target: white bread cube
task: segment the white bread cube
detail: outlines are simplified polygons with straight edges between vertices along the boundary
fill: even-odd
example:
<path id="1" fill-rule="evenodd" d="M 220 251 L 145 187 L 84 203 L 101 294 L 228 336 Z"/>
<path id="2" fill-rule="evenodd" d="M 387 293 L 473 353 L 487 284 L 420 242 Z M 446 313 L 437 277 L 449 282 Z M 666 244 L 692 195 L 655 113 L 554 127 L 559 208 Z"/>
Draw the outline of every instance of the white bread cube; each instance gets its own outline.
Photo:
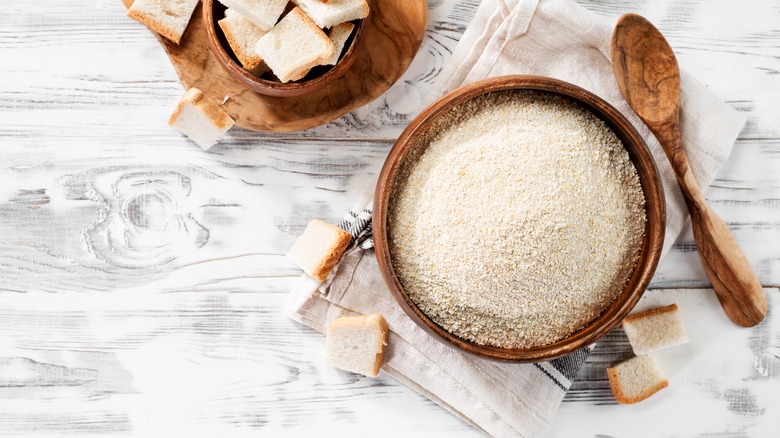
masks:
<path id="1" fill-rule="evenodd" d="M 198 0 L 135 0 L 128 11 L 127 16 L 140 22 L 149 28 L 175 43 L 179 45 L 182 36 L 186 29 L 194 10 L 198 4 Z"/>
<path id="2" fill-rule="evenodd" d="M 338 262 L 342 254 L 351 241 L 351 234 L 335 226 L 316 219 L 310 222 L 302 234 L 289 251 L 288 257 L 306 273 L 320 281 L 324 281 Z"/>
<path id="3" fill-rule="evenodd" d="M 334 46 L 334 52 L 330 57 L 320 62 L 321 65 L 334 65 L 337 63 L 347 41 L 355 27 L 352 23 L 342 23 L 332 27 L 327 35 L 331 40 Z"/>
<path id="4" fill-rule="evenodd" d="M 633 357 L 624 361 L 611 365 L 607 370 L 610 385 L 617 401 L 623 404 L 633 404 L 646 399 L 669 385 L 669 383 L 654 357 L 650 354 Z"/>
<path id="5" fill-rule="evenodd" d="M 256 43 L 256 52 L 263 59 L 280 81 L 284 83 L 302 78 L 307 70 L 319 64 L 320 60 L 328 58 L 332 55 L 334 48 L 333 44 L 326 34 L 299 8 L 295 7 L 272 29 Z"/>
<path id="6" fill-rule="evenodd" d="M 369 14 L 369 6 L 366 0 L 330 0 L 326 3 L 321 0 L 291 0 L 296 4 L 307 14 L 308 14 L 317 25 L 322 28 L 329 28 L 342 23 L 364 18 Z"/>
<path id="7" fill-rule="evenodd" d="M 288 1 L 286 0 L 218 0 L 224 5 L 234 10 L 262 30 L 269 31 L 277 22 L 284 11 Z"/>
<path id="8" fill-rule="evenodd" d="M 189 138 L 199 145 L 202 149 L 207 150 L 212 146 L 234 125 L 234 121 L 221 107 L 211 100 L 200 90 L 196 88 L 190 88 L 181 99 L 169 119 L 168 124 L 175 127 Z"/>
<path id="9" fill-rule="evenodd" d="M 384 360 L 384 350 L 389 329 L 386 320 L 379 314 L 373 314 L 369 316 L 342 317 L 333 321 L 328 325 L 326 339 L 327 362 L 337 368 L 371 377 L 377 376 Z"/>
<path id="10" fill-rule="evenodd" d="M 267 66 L 263 61 L 261 57 L 256 54 L 255 45 L 267 32 L 261 29 L 232 9 L 225 10 L 225 17 L 217 22 L 223 31 L 228 43 L 243 67 L 247 70 L 258 75 L 268 70 Z"/>
<path id="11" fill-rule="evenodd" d="M 689 339 L 681 320 L 677 304 L 648 310 L 630 315 L 623 320 L 622 325 L 635 354 L 641 355 L 650 353 L 681 344 L 687 343 Z"/>

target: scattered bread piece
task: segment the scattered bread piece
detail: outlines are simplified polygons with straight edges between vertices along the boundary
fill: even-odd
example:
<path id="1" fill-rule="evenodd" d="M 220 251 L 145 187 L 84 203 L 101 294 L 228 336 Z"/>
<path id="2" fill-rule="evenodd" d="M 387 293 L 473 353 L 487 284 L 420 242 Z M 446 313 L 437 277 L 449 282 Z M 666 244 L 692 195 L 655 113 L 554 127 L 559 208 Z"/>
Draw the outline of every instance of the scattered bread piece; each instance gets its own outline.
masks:
<path id="1" fill-rule="evenodd" d="M 234 124 L 234 120 L 218 105 L 212 101 L 200 90 L 196 88 L 190 88 L 181 99 L 169 119 L 168 124 L 175 127 L 189 138 L 199 145 L 202 149 L 207 150 L 217 142 Z"/>
<path id="2" fill-rule="evenodd" d="M 255 45 L 267 32 L 261 29 L 232 9 L 225 10 L 225 17 L 218 22 L 229 44 L 242 66 L 247 70 L 254 74 L 259 75 L 268 70 L 268 67 L 263 61 L 261 57 L 256 54 Z"/>
<path id="3" fill-rule="evenodd" d="M 128 11 L 127 16 L 140 22 L 161 35 L 177 44 L 181 43 L 181 38 L 186 29 L 194 10 L 198 3 L 198 0 L 135 0 Z"/>
<path id="4" fill-rule="evenodd" d="M 296 4 L 306 13 L 307 13 L 318 26 L 322 28 L 329 28 L 345 22 L 351 21 L 364 18 L 369 14 L 369 6 L 366 0 L 331 0 L 327 2 L 320 0 L 291 0 Z"/>
<path id="5" fill-rule="evenodd" d="M 384 356 L 384 349 L 389 329 L 387 322 L 379 313 L 368 316 L 342 317 L 333 321 L 328 325 L 326 339 L 327 362 L 336 368 L 373 377 L 377 376 L 382 365 Z"/>
<path id="6" fill-rule="evenodd" d="M 611 388 L 618 402 L 624 404 L 633 404 L 646 399 L 669 385 L 654 356 L 650 354 L 633 357 L 624 361 L 614 364 L 607 368 L 607 372 Z"/>
<path id="7" fill-rule="evenodd" d="M 256 52 L 268 65 L 280 81 L 284 83 L 302 77 L 301 73 L 319 64 L 320 60 L 330 57 L 335 49 L 329 37 L 297 6 L 291 11 L 265 35 L 256 43 Z"/>
<path id="8" fill-rule="evenodd" d="M 681 320 L 677 304 L 648 310 L 629 315 L 623 320 L 622 325 L 635 354 L 642 355 L 689 342 L 688 336 Z"/>
<path id="9" fill-rule="evenodd" d="M 310 222 L 302 234 L 289 251 L 288 257 L 309 275 L 321 281 L 325 280 L 331 271 L 338 262 L 343 252 L 351 242 L 351 234 L 335 226 L 316 219 Z"/>
<path id="10" fill-rule="evenodd" d="M 224 5 L 234 10 L 262 30 L 269 31 L 277 22 L 288 4 L 288 0 L 218 0 Z"/>
<path id="11" fill-rule="evenodd" d="M 320 62 L 321 65 L 334 65 L 337 63 L 347 41 L 355 27 L 352 23 L 346 22 L 347 23 L 342 23 L 332 27 L 329 32 L 328 35 L 332 42 L 333 42 L 334 48 L 333 54 L 328 58 Z"/>

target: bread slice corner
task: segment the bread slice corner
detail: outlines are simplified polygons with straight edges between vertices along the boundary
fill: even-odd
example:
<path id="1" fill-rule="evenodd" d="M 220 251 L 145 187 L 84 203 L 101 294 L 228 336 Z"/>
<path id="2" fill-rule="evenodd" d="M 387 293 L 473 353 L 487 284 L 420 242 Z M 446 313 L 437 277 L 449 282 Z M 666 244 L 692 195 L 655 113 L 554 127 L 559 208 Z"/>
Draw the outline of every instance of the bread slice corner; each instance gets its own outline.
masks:
<path id="1" fill-rule="evenodd" d="M 275 25 L 287 6 L 288 0 L 218 0 L 224 5 L 234 10 L 263 31 L 268 31 Z"/>
<path id="2" fill-rule="evenodd" d="M 355 27 L 353 23 L 345 22 L 332 27 L 328 32 L 328 36 L 334 44 L 334 50 L 331 56 L 326 59 L 320 61 L 320 65 L 335 65 L 338 61 L 344 49 L 346 43 Z"/>
<path id="3" fill-rule="evenodd" d="M 320 281 L 324 281 L 338 262 L 342 254 L 351 241 L 351 234 L 335 226 L 320 220 L 316 219 L 310 222 L 304 231 L 291 248 L 288 254 L 289 258 L 307 274 Z"/>
<path id="4" fill-rule="evenodd" d="M 339 24 L 346 22 L 364 18 L 369 15 L 370 9 L 367 0 L 333 0 L 326 2 L 319 0 L 294 0 L 292 1 L 304 10 L 314 21 L 317 25 L 323 28 L 330 28 Z"/>
<path id="5" fill-rule="evenodd" d="M 241 64 L 245 69 L 252 73 L 257 75 L 261 74 L 269 69 L 260 56 L 255 53 L 255 45 L 267 32 L 261 29 L 232 9 L 226 9 L 224 18 L 218 21 L 218 24 L 222 30 L 228 43 Z"/>
<path id="6" fill-rule="evenodd" d="M 175 127 L 205 150 L 216 144 L 226 131 L 234 125 L 234 120 L 218 105 L 210 99 L 199 89 L 193 87 L 188 90 L 179 102 L 168 120 L 168 124 Z"/>
<path id="7" fill-rule="evenodd" d="M 327 362 L 336 368 L 372 377 L 377 376 L 383 363 L 385 347 L 389 330 L 388 324 L 381 314 L 376 313 L 368 316 L 341 317 L 331 322 L 327 327 L 326 342 Z"/>
<path id="8" fill-rule="evenodd" d="M 295 7 L 286 15 L 265 35 L 256 43 L 256 52 L 266 63 L 281 82 L 285 83 L 301 77 L 301 73 L 319 64 L 320 60 L 330 57 L 335 49 L 330 39 L 299 7 Z"/>
<path id="9" fill-rule="evenodd" d="M 624 361 L 616 363 L 607 368 L 608 379 L 614 395 L 617 401 L 622 404 L 633 404 L 642 401 L 670 385 L 653 355 L 647 355 L 635 356 Z"/>
<path id="10" fill-rule="evenodd" d="M 651 353 L 667 348 L 683 344 L 689 341 L 688 335 L 682 322 L 677 304 L 651 309 L 629 315 L 623 320 L 622 326 L 636 355 L 641 355 Z"/>
<path id="11" fill-rule="evenodd" d="M 145 25 L 150 29 L 177 44 L 180 44 L 182 36 L 198 3 L 198 0 L 173 0 L 169 1 L 157 0 L 135 0 L 127 12 L 127 16 Z"/>

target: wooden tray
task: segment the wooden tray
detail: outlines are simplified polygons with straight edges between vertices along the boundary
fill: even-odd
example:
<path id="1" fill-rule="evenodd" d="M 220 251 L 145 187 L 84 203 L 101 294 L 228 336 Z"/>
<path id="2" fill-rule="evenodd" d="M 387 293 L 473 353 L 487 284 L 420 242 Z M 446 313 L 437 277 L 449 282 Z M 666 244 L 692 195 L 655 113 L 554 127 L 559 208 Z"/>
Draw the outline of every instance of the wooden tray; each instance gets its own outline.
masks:
<path id="1" fill-rule="evenodd" d="M 210 51 L 205 26 L 202 21 L 202 4 L 198 5 L 188 27 L 183 36 L 181 45 L 177 45 L 158 35 L 157 36 L 169 57 L 184 88 L 197 87 L 215 101 L 220 102 L 228 95 L 230 99 L 222 106 L 233 118 L 238 126 L 251 130 L 269 132 L 284 132 L 312 128 L 329 122 L 376 99 L 398 80 L 408 67 L 419 48 L 424 37 L 427 18 L 427 0 L 369 0 L 372 16 L 366 32 L 363 49 L 352 66 L 343 77 L 322 89 L 303 96 L 282 98 L 260 95 L 228 75 Z M 127 8 L 134 0 L 122 0 Z"/>

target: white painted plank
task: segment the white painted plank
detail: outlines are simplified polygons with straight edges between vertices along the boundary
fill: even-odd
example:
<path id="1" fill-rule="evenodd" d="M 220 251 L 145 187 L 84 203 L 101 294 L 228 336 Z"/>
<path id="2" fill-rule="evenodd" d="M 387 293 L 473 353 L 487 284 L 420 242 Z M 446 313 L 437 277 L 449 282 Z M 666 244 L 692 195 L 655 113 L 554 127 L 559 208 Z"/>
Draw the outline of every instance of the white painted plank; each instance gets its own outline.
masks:
<path id="1" fill-rule="evenodd" d="M 80 141 L 37 142 L 38 154 L 26 153 L 34 143 L 26 141 L 5 146 L 3 191 L 0 195 L 0 290 L 57 292 L 62 290 L 103 292 L 107 290 L 141 287 L 154 283 L 161 291 L 189 290 L 228 280 L 254 279 L 259 285 L 267 278 L 295 275 L 299 272 L 283 255 L 311 218 L 319 218 L 336 222 L 352 205 L 352 200 L 377 172 L 389 144 L 355 141 L 330 149 L 329 144 L 311 140 L 302 145 L 277 141 L 257 146 L 236 141 L 205 154 L 181 138 L 173 148 L 154 144 L 118 145 L 98 150 L 81 147 Z"/>
<path id="2" fill-rule="evenodd" d="M 132 138 L 98 148 L 84 147 L 84 139 L 0 139 L 4 153 L 3 184 L 0 193 L 0 245 L 7 249 L 0 257 L 0 276 L 6 281 L 0 287 L 10 290 L 37 289 L 51 291 L 62 289 L 121 287 L 127 279 L 150 281 L 162 272 L 188 281 L 176 287 L 190 287 L 226 268 L 233 275 L 254 277 L 288 275 L 297 272 L 282 256 L 309 220 L 316 218 L 335 221 L 352 205 L 352 201 L 378 172 L 390 143 L 345 140 L 335 147 L 328 141 L 297 142 L 272 140 L 259 143 L 231 138 L 207 155 L 179 136 L 168 142 L 137 142 Z M 734 154 L 707 194 L 713 206 L 731 228 L 765 286 L 780 286 L 780 261 L 777 250 L 780 239 L 780 171 L 780 140 L 739 140 Z M 688 229 L 658 268 L 652 287 L 706 287 L 709 283 L 698 259 L 692 235 Z M 142 264 L 113 260 L 117 247 L 100 243 L 111 225 L 132 229 L 138 239 L 173 239 L 162 246 L 124 255 L 142 258 Z M 166 234 L 155 231 L 168 221 L 180 234 Z M 193 276 L 187 267 L 194 262 L 202 276 Z M 121 264 L 144 269 L 121 271 Z"/>
<path id="3" fill-rule="evenodd" d="M 612 396 L 605 369 L 611 363 L 631 357 L 632 351 L 623 330 L 614 330 L 598 345 L 564 401 L 551 426 L 542 437 L 691 437 L 706 436 L 729 437 L 775 437 L 780 427 L 780 325 L 773 310 L 764 322 L 751 329 L 740 328 L 731 323 L 722 311 L 714 293 L 709 290 L 664 290 L 647 292 L 637 310 L 677 303 L 691 342 L 655 353 L 671 385 L 646 400 L 634 405 L 618 405 Z M 767 290 L 772 310 L 780 304 L 780 290 Z"/>
<path id="4" fill-rule="evenodd" d="M 44 366 L 91 374 L 78 385 L 49 380 L 54 386 L 20 386 L 0 373 L 1 434 L 40 433 L 132 432 L 137 436 L 226 436 L 277 436 L 281 433 L 298 435 L 323 429 L 354 435 L 372 434 L 379 421 L 403 424 L 418 432 L 459 431 L 458 437 L 474 434 L 462 422 L 386 376 L 372 379 L 332 369 L 324 363 L 323 336 L 283 317 L 279 312 L 286 294 L 203 292 L 166 294 L 138 290 L 130 292 L 116 291 L 100 295 L 70 294 L 0 294 L 0 350 L 5 361 L 24 362 L 32 371 Z M 429 416 L 409 416 L 410 412 L 428 411 Z"/>
<path id="5" fill-rule="evenodd" d="M 374 380 L 334 370 L 324 364 L 323 337 L 279 315 L 278 309 L 286 298 L 284 294 L 207 292 L 163 294 L 140 290 L 96 295 L 70 293 L 48 294 L 0 294 L 0 336 L 3 356 L 91 373 L 80 385 L 61 384 L 55 387 L 3 385 L 1 400 L 14 400 L 3 409 L 12 421 L 0 421 L 0 434 L 19 431 L 78 432 L 113 427 L 143 435 L 152 431 L 158 434 L 176 430 L 203 430 L 215 433 L 303 433 L 324 427 L 342 433 L 368 433 L 380 421 L 403 425 L 418 433 L 469 431 L 458 420 L 384 376 Z M 720 311 L 719 304 L 710 290 L 666 290 L 647 293 L 640 308 L 678 302 L 691 343 L 658 354 L 672 385 L 644 403 L 633 406 L 616 406 L 603 373 L 606 364 L 630 356 L 630 348 L 621 330 L 614 331 L 596 349 L 565 402 L 548 436 L 694 436 L 701 432 L 756 431 L 750 436 L 771 436 L 780 409 L 780 329 L 774 315 L 753 330 L 733 326 Z M 780 291 L 772 289 L 769 294 L 772 307 L 780 303 Z M 79 422 L 65 423 L 65 418 L 80 418 Z M 37 417 L 44 418 L 38 426 L 33 426 Z M 56 394 L 58 402 L 53 404 L 50 395 Z M 624 421 L 609 420 L 619 414 Z"/>

